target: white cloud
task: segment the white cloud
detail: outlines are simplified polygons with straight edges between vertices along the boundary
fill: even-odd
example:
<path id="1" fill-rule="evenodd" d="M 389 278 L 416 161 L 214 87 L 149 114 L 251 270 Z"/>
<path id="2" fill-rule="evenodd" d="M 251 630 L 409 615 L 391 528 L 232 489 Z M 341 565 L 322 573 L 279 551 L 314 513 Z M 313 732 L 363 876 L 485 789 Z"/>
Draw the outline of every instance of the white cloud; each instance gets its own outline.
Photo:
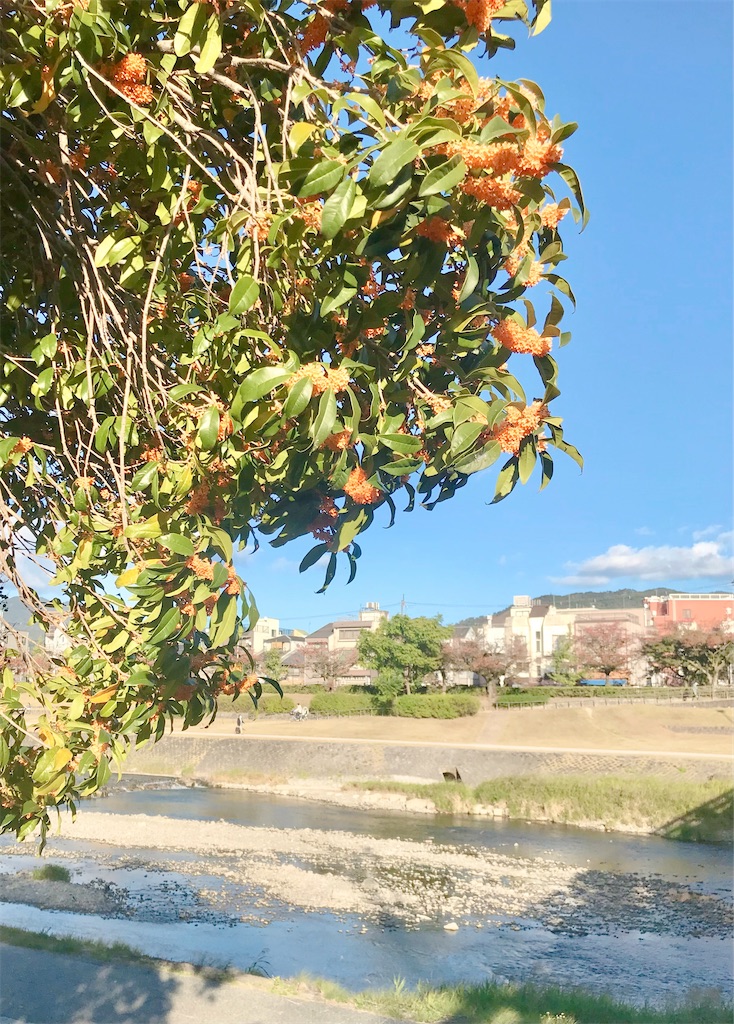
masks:
<path id="1" fill-rule="evenodd" d="M 725 538 L 729 535 L 722 533 L 723 527 L 719 524 L 715 524 L 700 530 L 693 531 L 692 538 L 694 542 L 715 538 L 720 540 L 721 536 Z"/>
<path id="2" fill-rule="evenodd" d="M 635 534 L 642 536 L 653 536 L 655 531 L 645 525 L 634 530 Z"/>
<path id="3" fill-rule="evenodd" d="M 688 547 L 665 545 L 635 548 L 622 544 L 612 546 L 605 552 L 578 563 L 567 563 L 568 576 L 553 581 L 573 585 L 603 585 L 621 577 L 661 583 L 674 580 L 703 579 L 724 579 L 731 580 L 734 574 L 734 559 L 731 552 L 732 532 L 720 532 L 711 540 L 697 539 Z"/>

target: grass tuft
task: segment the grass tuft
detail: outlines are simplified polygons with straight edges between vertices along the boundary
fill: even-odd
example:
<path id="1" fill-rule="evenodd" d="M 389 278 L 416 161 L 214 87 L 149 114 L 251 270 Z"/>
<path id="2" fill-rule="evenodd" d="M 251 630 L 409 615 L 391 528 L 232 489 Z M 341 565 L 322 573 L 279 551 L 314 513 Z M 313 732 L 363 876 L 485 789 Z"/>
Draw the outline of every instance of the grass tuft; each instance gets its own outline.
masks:
<path id="1" fill-rule="evenodd" d="M 70 882 L 71 876 L 70 870 L 63 866 L 52 864 L 47 864 L 32 871 L 32 878 L 36 880 L 44 880 L 62 882 Z"/>

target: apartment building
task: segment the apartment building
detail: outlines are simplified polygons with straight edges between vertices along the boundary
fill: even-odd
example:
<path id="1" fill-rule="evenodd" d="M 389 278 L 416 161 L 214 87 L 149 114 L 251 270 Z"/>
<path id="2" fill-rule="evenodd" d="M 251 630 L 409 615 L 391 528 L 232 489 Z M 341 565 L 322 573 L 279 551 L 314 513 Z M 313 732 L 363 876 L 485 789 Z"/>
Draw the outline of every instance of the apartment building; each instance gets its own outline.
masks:
<path id="1" fill-rule="evenodd" d="M 728 632 L 734 632 L 734 593 L 695 594 L 679 593 L 672 593 L 663 597 L 651 597 L 645 599 L 645 610 L 647 614 L 647 624 L 659 634 L 663 634 L 680 627 L 703 630 L 722 629 Z"/>
<path id="2" fill-rule="evenodd" d="M 480 631 L 486 643 L 508 646 L 515 640 L 521 640 L 527 654 L 527 664 L 515 674 L 520 682 L 536 683 L 552 669 L 554 651 L 563 640 L 581 636 L 585 630 L 595 627 L 613 625 L 622 626 L 629 636 L 631 647 L 636 647 L 647 632 L 646 610 L 642 608 L 616 609 L 598 609 L 594 607 L 563 609 L 551 604 L 544 604 L 526 595 L 516 595 L 509 609 L 488 617 Z M 645 662 L 638 657 L 632 659 L 629 676 L 631 684 L 644 685 L 648 676 Z"/>

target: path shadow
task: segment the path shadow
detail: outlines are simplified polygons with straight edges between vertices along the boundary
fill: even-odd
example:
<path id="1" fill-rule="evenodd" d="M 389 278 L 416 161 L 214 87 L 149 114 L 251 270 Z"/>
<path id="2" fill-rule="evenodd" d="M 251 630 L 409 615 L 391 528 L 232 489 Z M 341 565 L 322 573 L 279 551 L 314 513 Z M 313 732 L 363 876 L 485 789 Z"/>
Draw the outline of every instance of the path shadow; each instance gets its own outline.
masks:
<path id="1" fill-rule="evenodd" d="M 723 794 L 700 805 L 689 812 L 668 822 L 656 831 L 657 835 L 671 839 L 696 842 L 704 841 L 708 842 L 727 843 L 734 843 L 734 789 L 730 789 Z"/>
<path id="2" fill-rule="evenodd" d="M 17 1022 L 43 1022 L 47 1024 L 158 1024 L 175 1019 L 171 1015 L 185 976 L 178 976 L 167 968 L 131 962 L 103 963 L 85 955 L 60 953 L 6 945 L 0 946 L 1 1016 Z M 227 979 L 224 973 L 205 968 L 187 974 L 185 988 L 190 992 L 192 988 L 199 999 L 213 998 L 216 991 Z"/>

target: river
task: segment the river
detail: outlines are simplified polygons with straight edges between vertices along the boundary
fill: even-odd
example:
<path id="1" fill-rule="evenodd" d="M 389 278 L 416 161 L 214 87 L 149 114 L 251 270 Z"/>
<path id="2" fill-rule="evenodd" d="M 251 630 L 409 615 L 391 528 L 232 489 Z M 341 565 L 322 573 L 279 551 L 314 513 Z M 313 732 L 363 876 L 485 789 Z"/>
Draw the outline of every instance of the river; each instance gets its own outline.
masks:
<path id="1" fill-rule="evenodd" d="M 69 866 L 74 882 L 106 894 L 113 903 L 106 917 L 3 901 L 0 912 L 2 923 L 60 934 L 123 941 L 155 956 L 248 968 L 256 964 L 273 974 L 289 976 L 305 971 L 355 988 L 390 986 L 397 977 L 408 983 L 535 979 L 607 991 L 626 1001 L 661 1003 L 695 989 L 718 990 L 728 999 L 733 991 L 730 919 L 732 892 L 731 849 L 581 830 L 571 827 L 354 810 L 227 789 L 118 787 L 81 810 L 78 825 L 97 828 L 79 839 L 71 829 L 49 843 L 48 860 Z M 38 862 L 3 838 L 0 844 L 4 877 L 30 870 Z M 157 837 L 174 836 L 162 851 Z"/>

